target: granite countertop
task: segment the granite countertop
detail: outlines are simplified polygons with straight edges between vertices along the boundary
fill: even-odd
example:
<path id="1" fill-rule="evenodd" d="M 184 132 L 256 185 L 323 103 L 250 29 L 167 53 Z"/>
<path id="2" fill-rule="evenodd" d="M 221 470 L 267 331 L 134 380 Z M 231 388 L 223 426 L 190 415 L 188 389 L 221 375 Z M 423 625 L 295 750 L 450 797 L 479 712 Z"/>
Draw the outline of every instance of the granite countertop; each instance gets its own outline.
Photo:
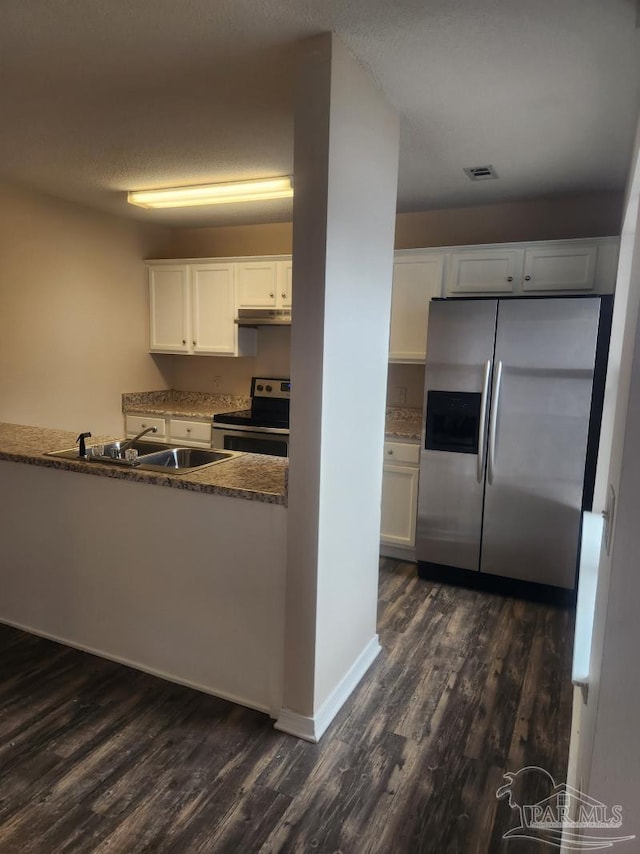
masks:
<path id="1" fill-rule="evenodd" d="M 124 414 L 154 415 L 162 417 L 179 417 L 197 420 L 209 420 L 215 413 L 247 409 L 251 406 L 251 398 L 224 394 L 210 394 L 198 392 L 185 392 L 172 389 L 169 390 L 122 394 L 122 410 Z M 386 407 L 385 438 L 416 442 L 420 442 L 422 429 L 422 410 L 408 407 Z"/>
<path id="2" fill-rule="evenodd" d="M 258 501 L 286 506 L 288 460 L 278 457 L 253 454 L 243 454 L 229 461 L 187 474 L 167 474 L 113 465 L 47 456 L 47 452 L 73 448 L 77 434 L 61 430 L 0 423 L 0 460 L 5 460 L 124 480 Z M 97 443 L 109 440 L 114 437 L 94 437 L 91 441 Z"/>
<path id="3" fill-rule="evenodd" d="M 122 410 L 124 414 L 155 415 L 162 417 L 178 417 L 196 420 L 210 420 L 215 413 L 247 409 L 251 406 L 251 401 L 249 397 L 225 394 L 193 392 L 187 392 L 172 389 L 159 391 L 128 393 L 122 394 Z"/>
<path id="4" fill-rule="evenodd" d="M 420 442 L 422 433 L 422 410 L 410 408 L 391 407 L 387 407 L 386 413 L 385 434 L 385 439 L 396 439 L 414 442 Z"/>

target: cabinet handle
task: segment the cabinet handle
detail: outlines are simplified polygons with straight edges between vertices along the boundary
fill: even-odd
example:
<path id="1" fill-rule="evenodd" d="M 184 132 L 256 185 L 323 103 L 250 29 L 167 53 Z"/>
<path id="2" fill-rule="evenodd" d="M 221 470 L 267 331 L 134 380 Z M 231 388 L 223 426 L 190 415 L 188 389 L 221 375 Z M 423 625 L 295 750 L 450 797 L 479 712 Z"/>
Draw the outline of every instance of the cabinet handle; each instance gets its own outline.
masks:
<path id="1" fill-rule="evenodd" d="M 197 343 L 196 340 L 192 340 L 194 341 L 192 342 L 194 347 L 195 347 Z"/>
<path id="2" fill-rule="evenodd" d="M 189 433 L 191 432 L 191 428 L 186 428 L 186 432 Z"/>
<path id="3" fill-rule="evenodd" d="M 531 280 L 531 276 L 530 275 L 526 275 L 525 277 L 525 281 L 529 281 Z"/>
<path id="4" fill-rule="evenodd" d="M 141 425 L 143 429 L 146 429 L 147 426 L 146 423 L 142 423 L 142 425 Z"/>
<path id="5" fill-rule="evenodd" d="M 508 276 L 507 279 L 508 282 L 512 282 L 513 280 L 513 276 Z"/>
<path id="6" fill-rule="evenodd" d="M 182 344 L 185 345 L 186 345 L 187 341 L 186 343 L 186 339 L 182 339 Z"/>
<path id="7" fill-rule="evenodd" d="M 281 296 L 283 299 L 286 298 L 286 293 L 284 292 L 282 292 Z"/>
<path id="8" fill-rule="evenodd" d="M 270 292 L 270 298 L 274 298 L 274 293 L 272 292 Z"/>
<path id="9" fill-rule="evenodd" d="M 393 450 L 388 450 L 387 453 L 389 455 L 393 455 Z"/>

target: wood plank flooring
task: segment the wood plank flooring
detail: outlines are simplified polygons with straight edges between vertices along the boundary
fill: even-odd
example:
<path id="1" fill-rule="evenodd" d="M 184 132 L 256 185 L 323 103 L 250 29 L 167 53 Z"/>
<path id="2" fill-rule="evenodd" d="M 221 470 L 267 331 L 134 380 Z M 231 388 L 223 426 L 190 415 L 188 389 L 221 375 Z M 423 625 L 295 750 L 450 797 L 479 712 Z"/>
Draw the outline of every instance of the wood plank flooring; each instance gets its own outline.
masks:
<path id="1" fill-rule="evenodd" d="M 415 565 L 387 559 L 381 561 L 379 627 L 383 652 L 318 746 L 276 732 L 264 715 L 0 625 L 0 854 L 90 854 L 305 852 L 341 854 L 523 854 L 542 851 L 538 842 L 503 841 L 502 834 L 517 823 L 507 803 L 494 797 L 505 771 L 540 764 L 562 783 L 566 777 L 571 704 L 570 663 L 574 616 L 570 610 L 418 580 Z"/>

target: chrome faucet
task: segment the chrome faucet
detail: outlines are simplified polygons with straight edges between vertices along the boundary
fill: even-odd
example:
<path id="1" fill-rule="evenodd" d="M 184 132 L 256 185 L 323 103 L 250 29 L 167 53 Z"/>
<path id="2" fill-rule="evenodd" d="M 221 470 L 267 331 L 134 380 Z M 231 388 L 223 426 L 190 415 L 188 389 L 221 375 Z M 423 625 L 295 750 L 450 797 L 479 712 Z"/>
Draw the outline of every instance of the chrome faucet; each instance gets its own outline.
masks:
<path id="1" fill-rule="evenodd" d="M 121 444 L 120 447 L 119 452 L 122 457 L 125 451 L 129 448 L 137 441 L 145 435 L 149 433 L 157 433 L 157 426 L 151 426 L 140 431 L 137 435 Z"/>

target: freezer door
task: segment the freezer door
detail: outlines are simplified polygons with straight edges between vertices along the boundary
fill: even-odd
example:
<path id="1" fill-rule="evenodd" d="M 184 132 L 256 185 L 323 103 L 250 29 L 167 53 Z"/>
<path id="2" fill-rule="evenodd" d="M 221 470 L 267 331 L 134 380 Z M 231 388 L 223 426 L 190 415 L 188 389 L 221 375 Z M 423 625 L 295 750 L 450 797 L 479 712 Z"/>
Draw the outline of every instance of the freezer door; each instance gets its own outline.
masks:
<path id="1" fill-rule="evenodd" d="M 429 311 L 428 344 L 425 374 L 425 400 L 429 406 L 430 392 L 453 392 L 451 396 L 431 395 L 431 401 L 438 411 L 430 415 L 434 441 L 427 443 L 424 430 L 421 455 L 416 540 L 416 557 L 420 561 L 477 571 L 479 567 L 486 442 L 486 407 L 494 345 L 497 308 L 497 300 L 448 300 L 432 302 Z M 474 418 L 478 452 L 474 452 L 476 441 L 470 442 L 469 420 Z M 460 451 L 426 448 L 426 443 L 442 448 L 459 446 Z M 447 425 L 446 408 L 450 404 L 452 413 Z M 451 432 L 451 441 L 447 441 L 447 430 Z"/>
<path id="2" fill-rule="evenodd" d="M 573 589 L 575 581 L 583 483 L 600 304 L 599 298 L 500 301 L 499 305 L 489 435 L 481 572 Z"/>

